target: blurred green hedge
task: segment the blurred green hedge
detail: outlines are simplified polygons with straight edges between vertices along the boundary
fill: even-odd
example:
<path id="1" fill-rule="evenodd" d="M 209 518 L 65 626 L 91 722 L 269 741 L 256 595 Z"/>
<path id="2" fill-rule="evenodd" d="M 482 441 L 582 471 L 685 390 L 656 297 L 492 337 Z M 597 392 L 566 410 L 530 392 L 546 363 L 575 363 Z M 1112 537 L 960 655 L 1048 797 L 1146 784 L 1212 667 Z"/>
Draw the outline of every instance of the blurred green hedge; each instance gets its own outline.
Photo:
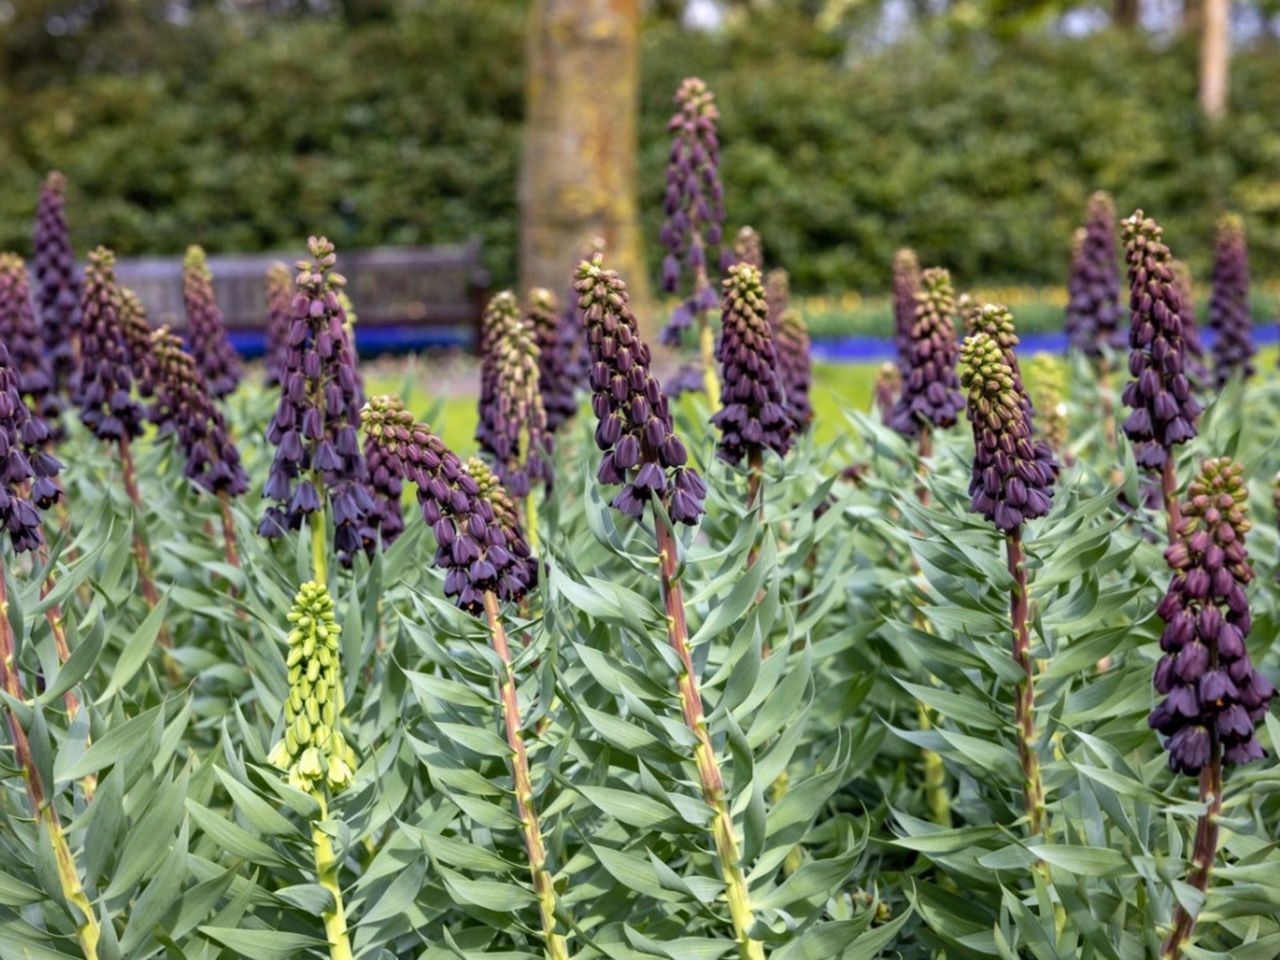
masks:
<path id="1" fill-rule="evenodd" d="M 756 19 L 718 36 L 680 30 L 665 22 L 644 34 L 641 190 L 648 237 L 657 237 L 670 94 L 684 74 L 699 71 L 716 89 L 722 108 L 723 166 L 731 225 L 749 222 L 762 231 L 771 257 L 790 267 L 797 290 L 884 289 L 894 248 L 910 243 L 927 262 L 950 265 L 960 281 L 1061 283 L 1071 232 L 1092 189 L 1111 189 L 1122 212 L 1140 204 L 1164 223 L 1172 248 L 1206 278 L 1213 220 L 1226 207 L 1247 217 L 1256 275 L 1280 274 L 1280 90 L 1277 52 L 1242 52 L 1234 62 L 1231 121 L 1215 134 L 1200 121 L 1195 102 L 1195 51 L 1178 45 L 1160 53 L 1132 39 L 1105 34 L 1077 40 L 1031 36 L 1004 42 L 937 38 L 852 56 L 799 18 Z M 63 168 L 73 184 L 71 209 L 77 246 L 108 242 L 122 253 L 174 252 L 195 241 L 212 250 L 295 249 L 308 232 L 327 232 L 340 246 L 483 239 L 497 283 L 515 276 L 516 182 L 522 109 L 524 4 L 518 0 L 450 1 L 398 8 L 390 18 L 350 24 L 335 17 L 267 21 L 206 11 L 185 28 L 163 22 L 121 38 L 105 34 L 73 70 L 47 69 L 0 80 L 0 247 L 27 250 L 36 188 L 46 168 Z"/>

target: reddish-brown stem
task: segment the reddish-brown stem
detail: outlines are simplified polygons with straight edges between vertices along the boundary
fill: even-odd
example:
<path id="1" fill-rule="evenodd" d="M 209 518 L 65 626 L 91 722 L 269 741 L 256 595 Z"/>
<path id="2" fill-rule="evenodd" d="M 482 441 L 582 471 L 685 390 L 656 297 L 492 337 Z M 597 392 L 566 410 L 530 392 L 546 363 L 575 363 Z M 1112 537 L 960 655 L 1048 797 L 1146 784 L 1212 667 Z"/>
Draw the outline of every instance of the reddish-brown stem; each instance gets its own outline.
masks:
<path id="1" fill-rule="evenodd" d="M 70 656 L 70 652 L 64 629 L 62 612 L 60 604 L 55 603 L 46 608 L 45 616 L 52 633 L 59 662 L 65 664 Z M 56 583 L 50 561 L 50 556 L 47 544 L 42 544 L 39 550 L 39 558 L 42 565 L 46 567 L 47 572 L 40 589 L 41 598 L 46 599 Z M 64 696 L 64 701 L 69 719 L 74 719 L 80 707 L 80 702 L 74 691 L 68 690 Z"/>
<path id="2" fill-rule="evenodd" d="M 1030 654 L 1031 647 L 1028 623 L 1029 599 L 1020 528 L 1015 528 L 1006 538 L 1007 567 L 1015 583 L 1010 598 L 1011 621 L 1013 633 L 1013 658 L 1024 674 L 1017 684 L 1015 696 L 1015 721 L 1017 729 L 1018 752 L 1024 778 L 1024 797 L 1030 832 L 1038 836 L 1042 831 L 1045 800 L 1038 754 L 1035 747 L 1034 693 L 1034 664 Z"/>
<path id="3" fill-rule="evenodd" d="M 1222 750 L 1216 729 L 1210 728 L 1211 752 L 1209 764 L 1201 770 L 1199 797 L 1208 806 L 1198 821 L 1194 841 L 1191 868 L 1187 882 L 1202 893 L 1207 891 L 1212 866 L 1216 858 L 1219 836 L 1218 818 L 1222 808 Z M 1193 932 L 1196 920 L 1180 903 L 1175 910 L 1173 929 L 1163 947 L 1162 956 L 1167 960 L 1177 960 L 1180 956 L 1183 945 Z"/>
<path id="4" fill-rule="evenodd" d="M 491 646 L 503 664 L 503 672 L 499 679 L 502 711 L 507 742 L 510 749 L 514 791 L 533 883 L 539 906 L 547 954 L 550 960 L 568 960 L 567 940 L 557 929 L 556 910 L 556 895 L 551 874 L 546 865 L 546 852 L 538 818 L 521 721 L 511 655 L 496 596 L 491 590 L 484 593 L 484 607 L 489 627 Z"/>
<path id="5" fill-rule="evenodd" d="M 144 508 L 136 482 L 136 475 L 128 435 L 124 434 L 119 441 L 119 452 L 121 461 L 124 486 L 134 508 L 134 532 L 133 543 L 139 582 L 144 599 L 150 609 L 154 609 L 159 604 L 159 595 L 151 575 L 150 556 L 144 531 Z M 161 623 L 157 636 L 158 642 L 166 652 L 164 658 L 167 673 L 171 680 L 178 681 L 179 677 L 176 665 L 166 651 L 171 649 L 172 643 L 167 627 Z"/>
<path id="6" fill-rule="evenodd" d="M 1162 473 L 1162 493 L 1167 522 L 1167 531 L 1169 542 L 1173 543 L 1181 518 L 1181 510 L 1179 500 L 1179 485 L 1177 480 L 1175 458 L 1172 448 L 1165 448 L 1165 460 Z"/>
<path id="7" fill-rule="evenodd" d="M 754 918 L 720 769 L 712 746 L 690 648 L 682 588 L 678 578 L 678 553 L 675 538 L 662 518 L 655 517 L 661 586 L 667 619 L 668 640 L 681 666 L 677 689 L 686 726 L 695 736 L 694 758 L 705 800 L 714 812 L 712 831 L 741 960 L 764 960 L 763 945 L 749 934 Z"/>

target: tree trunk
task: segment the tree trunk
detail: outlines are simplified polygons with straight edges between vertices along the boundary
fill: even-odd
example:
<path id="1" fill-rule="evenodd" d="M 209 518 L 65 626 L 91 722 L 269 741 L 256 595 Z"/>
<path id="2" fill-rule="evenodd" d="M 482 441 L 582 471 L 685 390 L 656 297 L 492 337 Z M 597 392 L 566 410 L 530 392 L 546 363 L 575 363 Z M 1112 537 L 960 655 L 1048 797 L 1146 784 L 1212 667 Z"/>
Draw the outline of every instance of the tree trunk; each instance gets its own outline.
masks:
<path id="1" fill-rule="evenodd" d="M 603 241 L 606 264 L 618 270 L 628 284 L 642 324 L 652 324 L 647 271 L 643 259 L 636 198 L 639 0 L 532 0 L 527 47 L 527 115 L 519 189 L 521 214 L 520 271 L 523 286 L 544 286 L 564 297 L 575 265 L 598 239 Z"/>
<path id="2" fill-rule="evenodd" d="M 1119 28 L 1128 30 L 1135 28 L 1139 20 L 1140 0 L 1112 0 L 1112 17 L 1113 25 Z"/>
<path id="3" fill-rule="evenodd" d="M 1225 116 L 1229 83 L 1230 29 L 1229 21 L 1230 11 L 1229 0 L 1203 0 L 1200 66 L 1199 97 L 1201 107 L 1208 119 L 1215 122 Z"/>

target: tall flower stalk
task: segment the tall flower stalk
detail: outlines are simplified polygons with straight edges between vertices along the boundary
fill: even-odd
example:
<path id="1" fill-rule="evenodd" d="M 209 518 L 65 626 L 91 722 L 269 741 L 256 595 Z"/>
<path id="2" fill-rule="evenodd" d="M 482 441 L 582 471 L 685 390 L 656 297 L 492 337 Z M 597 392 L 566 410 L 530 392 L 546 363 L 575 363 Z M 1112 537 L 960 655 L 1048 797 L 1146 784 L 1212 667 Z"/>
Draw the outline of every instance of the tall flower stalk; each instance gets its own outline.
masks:
<path id="1" fill-rule="evenodd" d="M 717 295 L 707 269 L 709 251 L 722 243 L 724 217 L 723 190 L 719 174 L 718 110 L 712 93 L 700 78 L 686 78 L 681 84 L 674 98 L 678 108 L 667 124 L 672 141 L 666 173 L 665 216 L 660 240 L 668 252 L 662 267 L 663 288 L 676 293 L 686 270 L 691 277 L 691 291 L 676 309 L 663 332 L 663 342 L 678 346 L 682 333 L 696 323 L 704 386 L 712 409 L 720 409 L 720 384 L 715 367 L 715 337 L 709 314 L 717 306 Z"/>
<path id="2" fill-rule="evenodd" d="M 1120 329 L 1121 315 L 1121 281 L 1117 264 L 1115 209 L 1111 196 L 1102 190 L 1089 197 L 1086 222 L 1074 253 L 1068 287 L 1066 322 L 1070 346 L 1091 360 L 1096 371 L 1104 435 L 1109 445 L 1114 447 L 1116 442 L 1115 414 L 1111 391 L 1110 351 L 1120 349 L 1123 339 Z"/>
<path id="3" fill-rule="evenodd" d="M 0 535 L 6 533 L 15 555 L 42 548 L 44 541 L 39 511 L 51 505 L 59 495 L 55 480 L 60 464 L 44 449 L 50 435 L 42 419 L 32 415 L 22 399 L 18 373 L 11 365 L 5 344 L 0 340 Z M 25 781 L 33 817 L 49 840 L 61 893 L 71 909 L 76 929 L 76 939 L 86 960 L 97 960 L 100 931 L 92 905 L 85 893 L 60 818 L 29 741 L 17 712 L 10 705 L 6 711 L 17 764 Z M 12 700 L 22 703 L 26 700 L 18 659 L 18 651 L 11 624 L 2 545 L 0 542 L 0 686 Z"/>
<path id="4" fill-rule="evenodd" d="M 1169 537 L 1173 538 L 1179 522 L 1178 486 L 1173 448 L 1195 437 L 1200 406 L 1194 397 L 1186 370 L 1183 311 L 1186 307 L 1175 278 L 1170 251 L 1164 243 L 1160 226 L 1139 210 L 1123 222 L 1126 261 L 1129 276 L 1131 320 L 1129 370 L 1134 379 L 1126 385 L 1122 399 L 1132 410 L 1123 427 L 1134 446 L 1137 466 L 1152 472 L 1159 472 Z"/>
<path id="5" fill-rule="evenodd" d="M 76 360 L 80 327 L 79 312 L 81 279 L 71 243 L 65 213 L 65 177 L 55 171 L 49 173 L 41 188 L 37 209 L 34 236 L 34 276 L 42 335 L 47 351 L 55 388 L 60 393 L 69 391 L 77 366 Z"/>
<path id="6" fill-rule="evenodd" d="M 79 366 L 74 381 L 74 398 L 81 410 L 81 420 L 97 438 L 117 447 L 124 487 L 134 510 L 133 543 L 140 589 L 149 608 L 159 604 L 159 594 L 154 582 L 145 526 L 145 508 L 137 483 L 130 442 L 143 433 L 145 417 L 143 407 L 133 397 L 132 361 L 125 332 L 125 301 L 114 274 L 115 258 L 110 250 L 100 246 L 90 254 L 80 300 Z M 167 649 L 171 644 L 167 628 L 162 624 L 157 639 Z M 166 654 L 166 667 L 172 679 L 177 677 L 176 666 Z"/>
<path id="7" fill-rule="evenodd" d="M 338 296 L 346 279 L 334 270 L 336 255 L 332 242 L 313 236 L 307 244 L 312 260 L 299 262 L 280 401 L 267 430 L 267 439 L 277 447 L 263 495 L 276 503 L 268 508 L 259 527 L 259 533 L 271 539 L 310 524 L 313 579 L 326 583 L 328 550 L 325 513 L 326 502 L 331 506 L 335 530 L 335 549 L 345 564 L 365 546 L 368 517 L 374 506 L 367 488 L 367 470 L 358 436 L 361 394 L 352 346 L 345 329 L 346 313 Z"/>
<path id="8" fill-rule="evenodd" d="M 912 328 L 915 322 L 916 298 L 921 288 L 921 267 L 915 251 L 909 248 L 903 248 L 896 252 L 893 261 L 893 279 L 892 300 L 894 323 L 894 341 L 896 348 L 900 372 L 904 377 L 908 372 L 910 363 L 909 354 Z"/>
<path id="9" fill-rule="evenodd" d="M 268 387 L 280 385 L 288 364 L 289 336 L 292 320 L 293 281 L 287 265 L 281 262 L 274 262 L 269 268 L 266 275 L 266 349 L 264 363 L 266 370 L 265 382 Z"/>
<path id="10" fill-rule="evenodd" d="M 155 365 L 154 403 L 151 415 L 162 433 L 173 433 L 184 459 L 184 476 L 218 499 L 222 519 L 224 550 L 227 563 L 239 567 L 238 547 L 230 501 L 248 491 L 248 478 L 241 464 L 239 452 L 192 356 L 185 351 L 179 338 L 163 328 L 153 333 L 151 351 Z"/>
<path id="11" fill-rule="evenodd" d="M 55 437 L 61 434 L 57 419 L 62 409 L 62 403 L 56 389 L 52 355 L 44 342 L 34 310 L 27 268 L 22 258 L 14 254 L 0 253 L 0 339 L 8 348 L 9 362 L 18 376 L 20 391 L 31 411 L 45 421 Z"/>
<path id="12" fill-rule="evenodd" d="M 538 352 L 538 390 L 545 413 L 547 433 L 554 434 L 577 413 L 577 382 L 574 351 L 578 330 L 575 322 L 565 323 L 565 315 L 552 291 L 543 288 L 535 288 L 529 291 L 525 308 L 526 323 L 531 327 Z"/>
<path id="13" fill-rule="evenodd" d="M 351 784 L 357 759 L 342 733 L 343 688 L 340 673 L 340 627 L 336 621 L 333 601 L 324 583 L 312 581 L 301 585 L 289 615 L 288 653 L 286 661 L 290 690 L 285 702 L 283 735 L 270 752 L 268 762 L 287 773 L 290 785 L 313 796 L 319 808 L 317 822 L 312 825 L 311 837 L 318 884 L 329 893 L 330 903 L 321 911 L 330 960 L 350 960 L 354 957 L 349 937 L 340 880 L 340 864 L 329 836 L 319 824 L 328 818 L 328 800 Z"/>
<path id="14" fill-rule="evenodd" d="M 213 279 L 204 250 L 198 246 L 190 246 L 186 253 L 183 266 L 182 293 L 188 323 L 187 340 L 188 346 L 205 380 L 209 394 L 219 400 L 235 391 L 241 375 L 240 361 L 228 338 L 221 310 L 217 302 L 213 286 Z"/>
<path id="15" fill-rule="evenodd" d="M 497 678 L 504 733 L 509 747 L 513 789 L 541 923 L 548 960 L 569 960 L 568 943 L 557 918 L 558 904 L 538 815 L 518 699 L 512 656 L 499 602 L 520 602 L 537 581 L 537 567 L 520 527 L 517 512 L 501 484 L 482 462 L 474 460 L 465 465 L 424 424 L 416 423 L 400 402 L 388 397 L 373 398 L 363 412 L 365 434 L 384 451 L 387 461 L 406 479 L 415 483 L 424 521 L 432 527 L 438 545 L 434 565 L 445 571 L 445 593 L 461 608 L 486 620 L 491 648 L 502 665 Z"/>
<path id="16" fill-rule="evenodd" d="M 662 597 L 666 613 L 668 641 L 680 665 L 676 686 L 685 724 L 695 738 L 693 757 L 705 801 L 713 811 L 712 833 L 739 955 L 745 960 L 764 960 L 763 944 L 751 937 L 754 915 L 720 768 L 710 738 L 696 669 L 693 662 L 681 583 L 677 541 L 667 520 L 694 526 L 702 514 L 706 489 L 699 475 L 686 465 L 685 446 L 674 433 L 665 395 L 650 369 L 650 350 L 639 338 L 636 320 L 629 306 L 626 285 L 615 271 L 605 269 L 599 253 L 579 265 L 575 287 L 585 324 L 592 365 L 593 409 L 598 419 L 596 441 L 605 453 L 598 476 L 604 485 L 625 484 L 612 505 L 627 516 L 641 517 L 647 505 L 653 507 Z"/>
<path id="17" fill-rule="evenodd" d="M 921 288 L 915 297 L 915 308 L 904 351 L 905 366 L 901 393 L 891 414 L 890 423 L 901 434 L 918 440 L 920 456 L 925 457 L 931 453 L 931 430 L 954 426 L 964 401 L 959 391 L 955 367 L 958 350 L 955 331 L 956 301 L 949 273 L 942 268 L 930 268 L 921 275 Z"/>
<path id="18" fill-rule="evenodd" d="M 496 474 L 513 497 L 523 498 L 531 543 L 537 544 L 537 519 L 534 489 L 538 482 L 549 487 L 553 477 L 551 458 L 552 442 L 539 385 L 539 349 L 532 324 L 522 317 L 515 296 L 507 290 L 496 295 L 485 310 L 482 322 L 482 357 L 480 406 L 476 437 L 482 451 L 492 463 Z"/>
<path id="19" fill-rule="evenodd" d="M 1023 775 L 1024 806 L 1032 834 L 1042 833 L 1045 796 L 1036 742 L 1034 676 L 1029 627 L 1029 597 L 1022 538 L 1023 522 L 1048 514 L 1056 466 L 1046 446 L 1033 441 L 1029 403 L 1018 372 L 1007 362 L 1005 349 L 987 333 L 979 331 L 965 341 L 962 358 L 962 383 L 968 392 L 967 413 L 974 432 L 975 450 L 970 486 L 971 510 L 994 524 L 1005 539 L 1007 566 L 1014 584 L 1010 599 L 1013 659 L 1022 674 L 1015 692 L 1015 721 L 1019 759 Z"/>
<path id="20" fill-rule="evenodd" d="M 1223 789 L 1223 766 L 1249 763 L 1265 756 L 1254 730 L 1263 719 L 1276 690 L 1251 663 L 1245 641 L 1253 623 L 1245 590 L 1254 576 L 1244 541 L 1250 526 L 1246 513 L 1247 491 L 1241 465 L 1227 458 L 1205 460 L 1198 476 L 1190 483 L 1173 541 L 1164 554 L 1174 576 L 1157 612 L 1166 624 L 1160 643 L 1164 654 L 1155 668 L 1154 687 L 1164 698 L 1150 714 L 1149 725 L 1163 736 L 1171 770 L 1200 778 L 1200 799 L 1207 807 L 1197 822 L 1187 883 L 1204 894 L 1217 853 Z M 1178 959 L 1197 919 L 1179 901 L 1161 956 Z"/>
<path id="21" fill-rule="evenodd" d="M 1211 295 L 1209 305 L 1209 325 L 1217 333 L 1212 348 L 1214 385 L 1220 391 L 1235 375 L 1247 380 L 1255 371 L 1253 360 L 1256 351 L 1253 340 L 1253 325 L 1249 297 L 1250 282 L 1248 253 L 1243 220 L 1236 214 L 1227 214 L 1220 219 L 1217 225 Z"/>

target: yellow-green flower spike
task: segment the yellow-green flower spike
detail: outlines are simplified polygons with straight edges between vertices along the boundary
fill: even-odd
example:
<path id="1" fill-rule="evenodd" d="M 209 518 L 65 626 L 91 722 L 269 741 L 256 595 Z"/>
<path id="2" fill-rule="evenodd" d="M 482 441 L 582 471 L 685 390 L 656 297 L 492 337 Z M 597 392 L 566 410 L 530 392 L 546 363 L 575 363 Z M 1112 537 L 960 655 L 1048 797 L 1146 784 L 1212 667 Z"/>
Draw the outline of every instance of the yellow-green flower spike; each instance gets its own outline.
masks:
<path id="1" fill-rule="evenodd" d="M 288 618 L 291 628 L 288 638 L 287 662 L 290 691 L 285 704 L 284 734 L 271 751 L 268 762 L 288 773 L 291 786 L 316 795 L 325 787 L 336 793 L 351 783 L 357 759 L 340 731 L 343 699 L 339 670 L 339 641 L 341 629 L 336 620 L 333 601 L 325 585 L 313 581 L 301 585 Z"/>

